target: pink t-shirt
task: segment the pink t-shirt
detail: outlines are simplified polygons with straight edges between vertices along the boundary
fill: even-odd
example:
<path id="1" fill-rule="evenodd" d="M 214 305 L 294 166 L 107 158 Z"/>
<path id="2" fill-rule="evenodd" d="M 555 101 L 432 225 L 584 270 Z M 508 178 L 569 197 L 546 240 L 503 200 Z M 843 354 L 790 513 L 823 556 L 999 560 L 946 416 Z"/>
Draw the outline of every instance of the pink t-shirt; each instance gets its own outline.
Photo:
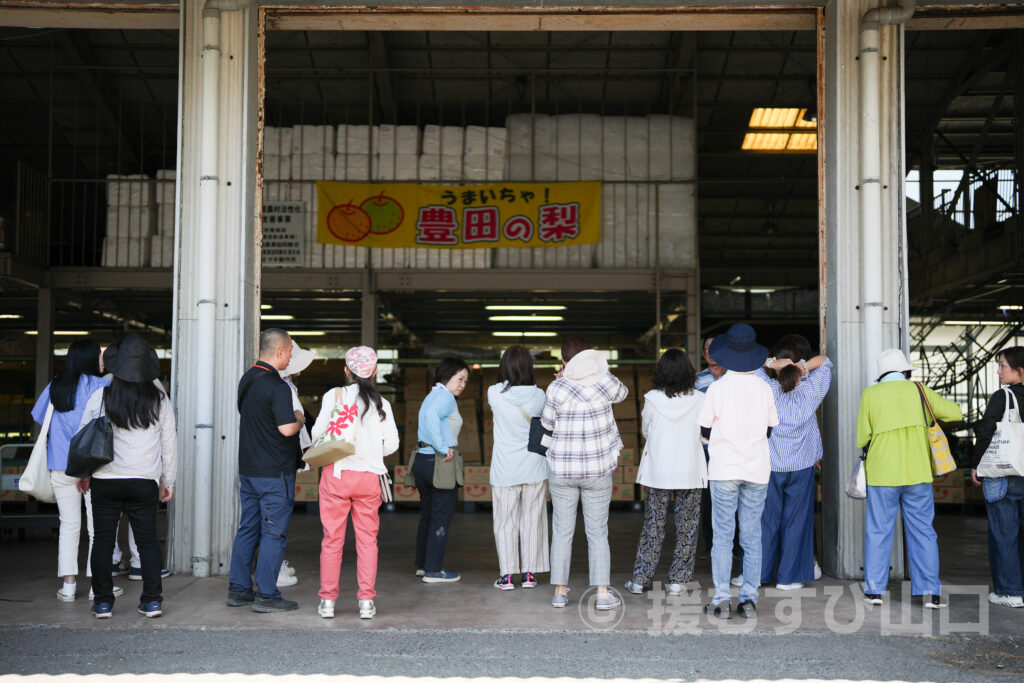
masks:
<path id="1" fill-rule="evenodd" d="M 772 392 L 768 385 L 754 374 L 729 371 L 709 387 L 697 421 L 701 427 L 710 428 L 708 480 L 742 480 L 757 484 L 768 484 L 771 471 L 767 429 L 778 425 L 779 421 Z"/>

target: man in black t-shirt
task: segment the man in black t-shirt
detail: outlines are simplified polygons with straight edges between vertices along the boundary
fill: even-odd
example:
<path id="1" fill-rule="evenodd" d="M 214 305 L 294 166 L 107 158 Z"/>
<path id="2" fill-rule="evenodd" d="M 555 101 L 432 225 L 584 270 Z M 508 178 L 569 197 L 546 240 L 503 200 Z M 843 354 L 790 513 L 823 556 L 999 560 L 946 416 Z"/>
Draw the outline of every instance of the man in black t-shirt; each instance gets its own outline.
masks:
<path id="1" fill-rule="evenodd" d="M 300 452 L 298 433 L 305 421 L 303 413 L 293 410 L 291 390 L 278 373 L 289 364 L 292 344 L 290 336 L 282 330 L 271 327 L 260 334 L 260 359 L 244 374 L 239 383 L 237 404 L 240 414 L 239 455 L 239 473 L 241 514 L 232 552 L 227 606 L 251 605 L 255 612 L 279 612 L 297 609 L 297 602 L 284 600 L 276 584 L 284 553 L 295 494 L 295 475 Z M 255 572 L 255 592 L 251 570 L 257 545 L 260 549 Z"/>

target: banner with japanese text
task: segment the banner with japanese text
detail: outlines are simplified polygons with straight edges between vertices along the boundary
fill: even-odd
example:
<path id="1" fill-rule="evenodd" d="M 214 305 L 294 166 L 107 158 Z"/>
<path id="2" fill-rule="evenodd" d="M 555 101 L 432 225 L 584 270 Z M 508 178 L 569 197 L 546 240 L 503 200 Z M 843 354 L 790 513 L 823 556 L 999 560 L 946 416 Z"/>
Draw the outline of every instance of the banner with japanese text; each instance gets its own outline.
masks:
<path id="1" fill-rule="evenodd" d="M 426 247 L 455 248 L 528 247 L 551 247 L 595 243 L 601 240 L 601 182 L 504 183 L 473 185 L 397 183 L 359 183 L 318 181 L 318 243 L 385 248 Z"/>

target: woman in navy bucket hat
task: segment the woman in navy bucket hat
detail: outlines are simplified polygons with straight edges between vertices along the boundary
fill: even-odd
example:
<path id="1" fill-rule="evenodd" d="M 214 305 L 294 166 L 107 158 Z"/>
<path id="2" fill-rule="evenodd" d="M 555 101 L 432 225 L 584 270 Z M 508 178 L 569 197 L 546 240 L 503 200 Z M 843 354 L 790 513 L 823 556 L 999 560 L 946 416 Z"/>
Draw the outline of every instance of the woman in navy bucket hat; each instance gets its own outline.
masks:
<path id="1" fill-rule="evenodd" d="M 716 336 L 709 349 L 709 354 L 728 372 L 709 387 L 698 420 L 703 437 L 708 441 L 708 476 L 712 502 L 713 545 L 711 557 L 715 596 L 704 612 L 719 618 L 730 618 L 733 538 L 738 510 L 740 544 L 743 550 L 743 584 L 740 588 L 738 610 L 743 618 L 755 617 L 761 567 L 761 519 L 771 470 L 768 444 L 771 428 L 779 423 L 772 390 L 753 372 L 765 364 L 768 350 L 757 343 L 754 328 L 743 323 L 732 326 L 725 335 Z"/>

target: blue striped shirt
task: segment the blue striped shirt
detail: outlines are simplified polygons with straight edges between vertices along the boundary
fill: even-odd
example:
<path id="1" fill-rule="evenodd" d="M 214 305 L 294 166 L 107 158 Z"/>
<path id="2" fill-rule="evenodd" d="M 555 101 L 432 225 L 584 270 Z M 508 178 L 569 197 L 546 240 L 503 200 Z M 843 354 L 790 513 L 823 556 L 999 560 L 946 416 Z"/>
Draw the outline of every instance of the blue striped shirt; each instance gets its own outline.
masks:
<path id="1" fill-rule="evenodd" d="M 814 465 L 822 456 L 823 450 L 816 412 L 829 389 L 832 375 L 832 363 L 827 358 L 820 367 L 809 372 L 792 392 L 785 393 L 777 380 L 770 378 L 763 369 L 757 369 L 756 374 L 769 385 L 772 390 L 780 423 L 773 428 L 769 442 L 771 469 L 776 472 L 790 472 L 805 469 Z"/>

